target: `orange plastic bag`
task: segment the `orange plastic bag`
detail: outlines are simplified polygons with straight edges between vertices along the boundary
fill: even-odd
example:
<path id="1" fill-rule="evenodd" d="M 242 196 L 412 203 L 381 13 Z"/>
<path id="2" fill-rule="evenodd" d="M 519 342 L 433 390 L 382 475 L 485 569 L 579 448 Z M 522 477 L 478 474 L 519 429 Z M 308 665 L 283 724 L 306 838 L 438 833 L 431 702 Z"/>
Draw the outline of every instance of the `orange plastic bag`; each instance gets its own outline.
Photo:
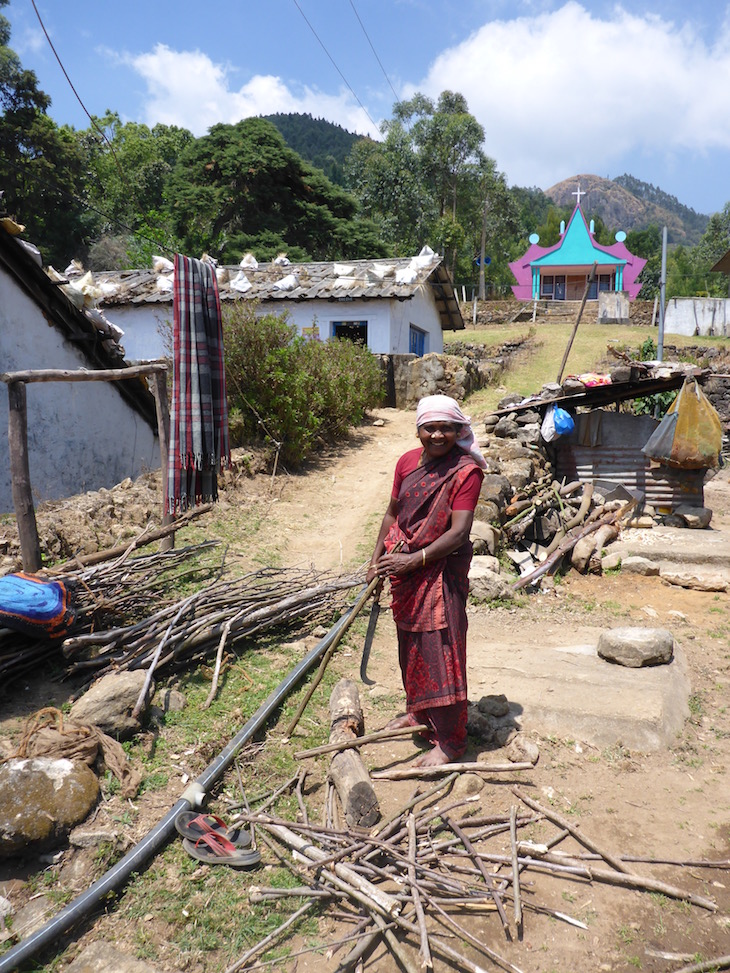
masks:
<path id="1" fill-rule="evenodd" d="M 719 467 L 719 456 L 722 445 L 722 429 L 720 417 L 694 379 L 687 379 L 664 417 L 643 448 L 644 454 L 666 465 L 687 469 Z"/>

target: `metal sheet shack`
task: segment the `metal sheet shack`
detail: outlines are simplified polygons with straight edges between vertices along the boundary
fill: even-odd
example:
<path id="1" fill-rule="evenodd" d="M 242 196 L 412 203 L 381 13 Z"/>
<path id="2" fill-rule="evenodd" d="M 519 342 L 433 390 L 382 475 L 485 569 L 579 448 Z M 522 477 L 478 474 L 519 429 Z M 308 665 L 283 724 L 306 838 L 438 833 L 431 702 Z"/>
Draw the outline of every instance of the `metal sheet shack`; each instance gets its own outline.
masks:
<path id="1" fill-rule="evenodd" d="M 556 479 L 563 481 L 593 482 L 604 494 L 621 489 L 639 497 L 639 502 L 651 505 L 659 515 L 670 514 L 679 507 L 703 508 L 705 469 L 675 469 L 649 459 L 641 450 L 659 423 L 650 415 L 636 415 L 619 409 L 622 402 L 680 389 L 687 377 L 706 378 L 705 371 L 684 363 L 632 363 L 615 369 L 605 384 L 592 386 L 583 384 L 579 376 L 566 379 L 562 386 L 553 386 L 546 391 L 500 411 L 504 415 L 528 409 L 539 409 L 543 414 L 549 404 L 554 403 L 569 411 L 574 417 L 575 427 L 572 433 L 561 436 L 546 447 L 552 455 Z"/>

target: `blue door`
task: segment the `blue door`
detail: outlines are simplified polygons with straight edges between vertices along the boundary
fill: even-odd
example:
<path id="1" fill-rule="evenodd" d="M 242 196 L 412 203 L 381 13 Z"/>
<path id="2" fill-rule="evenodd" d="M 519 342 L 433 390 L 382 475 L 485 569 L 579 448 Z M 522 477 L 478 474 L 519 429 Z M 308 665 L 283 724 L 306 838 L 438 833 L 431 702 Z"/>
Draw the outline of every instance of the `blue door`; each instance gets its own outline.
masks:
<path id="1" fill-rule="evenodd" d="M 412 325 L 410 325 L 409 334 L 409 352 L 418 356 L 421 357 L 425 354 L 425 343 L 426 333 Z"/>

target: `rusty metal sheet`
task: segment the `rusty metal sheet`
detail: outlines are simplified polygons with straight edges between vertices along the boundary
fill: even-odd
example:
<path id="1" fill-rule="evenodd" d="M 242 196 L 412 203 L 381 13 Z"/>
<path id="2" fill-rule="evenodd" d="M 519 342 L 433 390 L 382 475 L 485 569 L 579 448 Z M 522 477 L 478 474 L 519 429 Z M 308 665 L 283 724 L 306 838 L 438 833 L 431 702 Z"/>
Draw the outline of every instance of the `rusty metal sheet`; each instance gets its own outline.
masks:
<path id="1" fill-rule="evenodd" d="M 703 487 L 706 470 L 681 470 L 654 463 L 640 451 L 658 424 L 652 417 L 596 410 L 578 416 L 575 431 L 568 437 L 562 437 L 556 444 L 556 472 L 558 479 L 575 480 L 586 482 L 602 481 L 622 486 L 631 492 L 639 491 L 658 512 L 669 512 L 679 506 L 702 507 L 704 503 Z M 591 441 L 596 445 L 582 445 Z"/>

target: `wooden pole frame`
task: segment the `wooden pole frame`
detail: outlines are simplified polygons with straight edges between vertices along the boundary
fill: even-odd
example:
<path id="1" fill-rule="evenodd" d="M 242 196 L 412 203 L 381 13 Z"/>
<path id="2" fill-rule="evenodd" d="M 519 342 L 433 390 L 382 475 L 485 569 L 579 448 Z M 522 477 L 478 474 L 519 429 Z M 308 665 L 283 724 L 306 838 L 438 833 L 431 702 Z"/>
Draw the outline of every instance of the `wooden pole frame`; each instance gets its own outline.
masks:
<path id="1" fill-rule="evenodd" d="M 47 369 L 7 372 L 0 374 L 0 381 L 7 383 L 9 412 L 8 423 L 8 442 L 13 502 L 17 521 L 23 569 L 30 573 L 38 572 L 42 565 L 39 540 L 30 477 L 27 434 L 27 406 L 26 385 L 30 383 L 59 381 L 68 382 L 101 381 L 120 381 L 152 375 L 157 418 L 162 477 L 163 509 L 163 525 L 171 524 L 173 516 L 167 513 L 167 470 L 169 435 L 169 415 L 166 384 L 167 363 L 157 361 L 120 369 L 79 370 Z M 170 534 L 167 548 L 173 546 L 174 535 Z"/>

